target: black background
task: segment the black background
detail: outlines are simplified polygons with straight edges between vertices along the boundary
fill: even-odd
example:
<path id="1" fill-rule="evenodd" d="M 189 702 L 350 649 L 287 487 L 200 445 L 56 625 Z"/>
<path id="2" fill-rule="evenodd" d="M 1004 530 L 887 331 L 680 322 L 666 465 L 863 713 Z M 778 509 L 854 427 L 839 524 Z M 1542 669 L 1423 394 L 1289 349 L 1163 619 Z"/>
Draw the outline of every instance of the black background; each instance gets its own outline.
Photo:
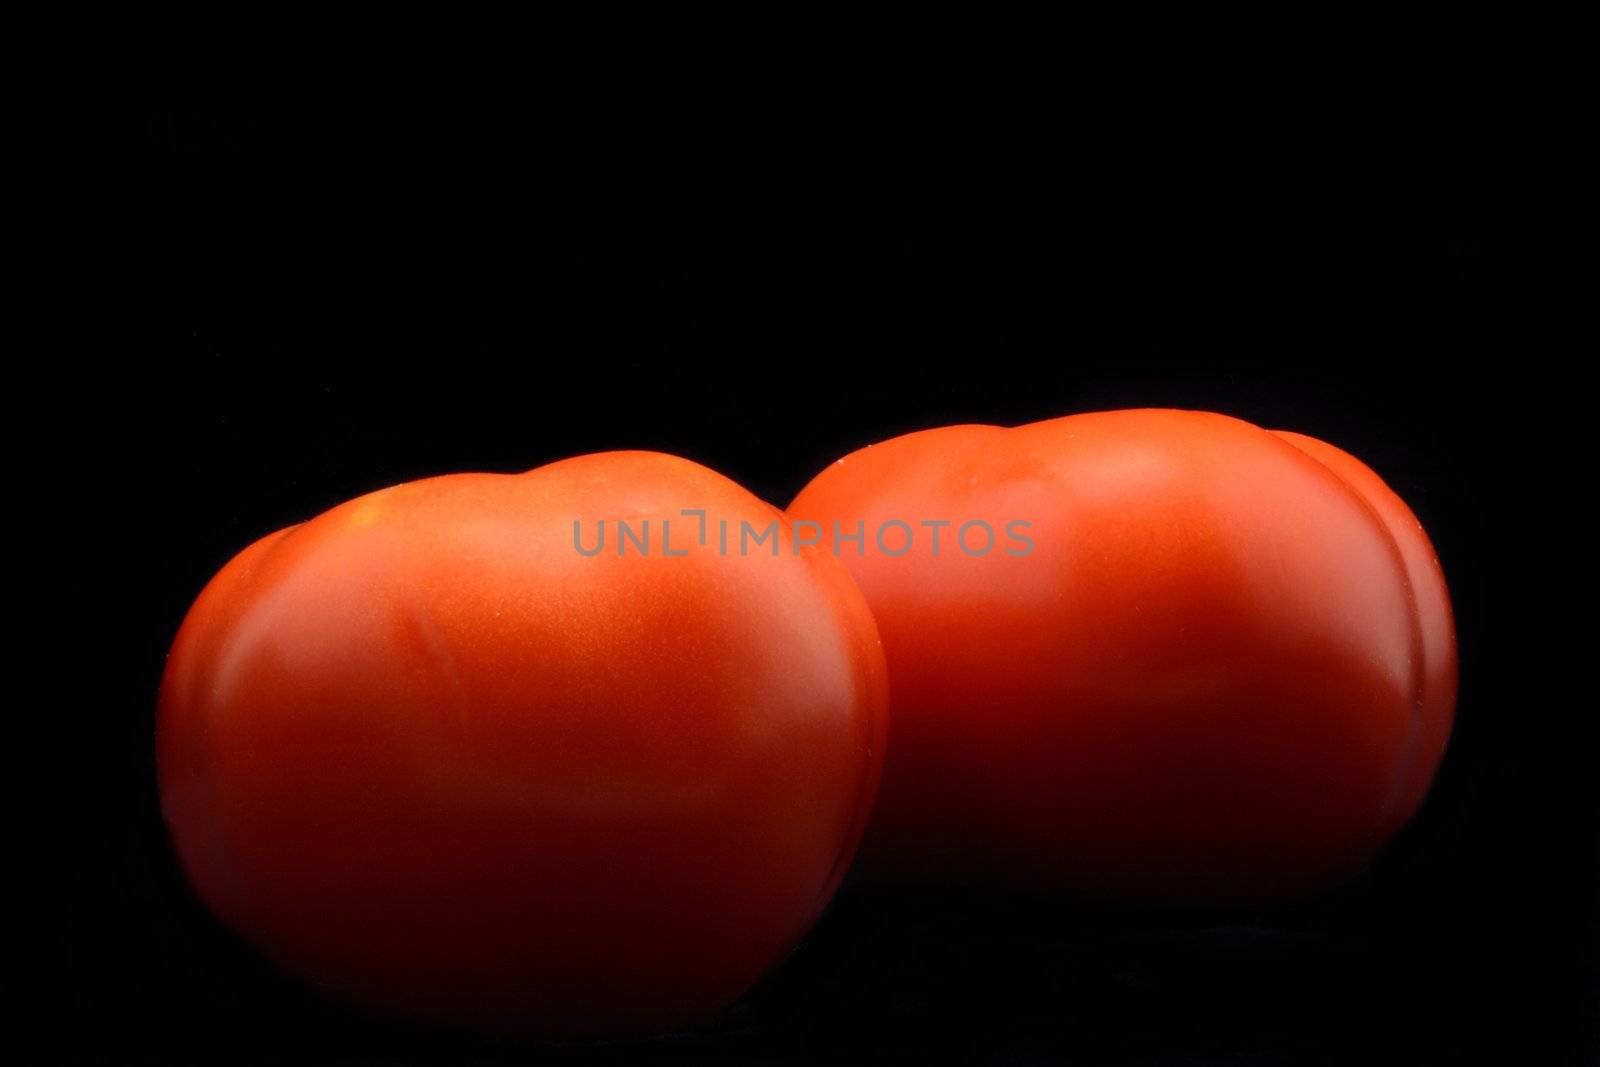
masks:
<path id="1" fill-rule="evenodd" d="M 93 507 L 127 517 L 111 562 L 117 592 L 104 731 L 115 753 L 103 796 L 107 937 L 83 963 L 96 1030 L 112 1030 L 123 1052 L 182 1062 L 834 1062 L 901 1054 L 997 1063 L 1284 1063 L 1446 1059 L 1490 1045 L 1537 1062 L 1578 1062 L 1595 1028 L 1591 811 L 1566 793 L 1582 700 L 1543 689 L 1539 626 L 1521 605 L 1531 563 L 1507 535 L 1552 518 L 1521 449 L 1543 436 L 1537 408 L 1561 389 L 1539 329 L 1566 285 L 1541 267 L 1538 195 L 1512 180 L 1528 138 L 1513 107 L 1488 89 L 1351 113 L 1318 96 L 1240 111 L 1176 99 L 1115 118 L 1093 107 L 1039 115 L 948 99 L 816 116 L 794 100 L 706 112 L 644 95 L 585 109 L 415 99 L 297 110 L 180 90 L 130 121 L 110 262 L 131 298 L 113 323 L 135 358 L 84 389 L 105 446 Z M 1126 405 L 1206 408 L 1327 439 L 1368 461 L 1412 506 L 1435 541 L 1454 597 L 1463 663 L 1459 723 L 1435 791 L 1417 820 L 1358 884 L 1309 902 L 1223 913 L 1124 910 L 1081 901 L 848 885 L 813 936 L 710 1032 L 638 1045 L 550 1049 L 500 1045 L 380 1024 L 326 1004 L 278 975 L 207 917 L 183 887 L 161 828 L 150 757 L 155 691 L 165 651 L 189 603 L 217 567 L 254 538 L 365 491 L 443 471 L 520 469 L 609 447 L 664 449 L 710 465 L 780 506 L 832 458 L 898 432 L 957 421 L 1010 423 Z"/>

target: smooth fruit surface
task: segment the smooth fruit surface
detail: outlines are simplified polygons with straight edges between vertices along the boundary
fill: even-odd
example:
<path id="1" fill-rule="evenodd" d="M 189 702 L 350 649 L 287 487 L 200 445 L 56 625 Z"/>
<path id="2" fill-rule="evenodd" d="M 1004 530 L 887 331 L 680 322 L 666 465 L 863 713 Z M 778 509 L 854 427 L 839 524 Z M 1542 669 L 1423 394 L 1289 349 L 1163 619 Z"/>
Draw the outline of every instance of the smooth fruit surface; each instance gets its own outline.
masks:
<path id="1" fill-rule="evenodd" d="M 1448 595 L 1432 546 L 1406 505 L 1360 462 L 1327 444 L 1202 411 L 1130 410 L 1072 416 L 1010 429 L 966 424 L 910 434 L 850 454 L 819 473 L 789 507 L 791 521 L 866 533 L 840 550 L 876 615 L 889 667 L 893 723 L 884 781 L 862 859 L 869 868 L 1187 900 L 1261 899 L 1323 886 L 1361 868 L 1419 806 L 1443 754 L 1455 705 L 1456 651 Z M 904 554 L 882 552 L 874 532 L 896 520 L 916 533 Z M 958 543 L 958 529 L 980 519 L 997 533 L 989 551 L 980 526 Z M 897 551 L 907 539 L 897 526 L 884 542 Z"/>
<path id="2" fill-rule="evenodd" d="M 737 996 L 805 932 L 829 898 L 853 854 L 878 781 L 886 729 L 883 661 L 873 621 L 846 570 L 822 551 L 795 552 L 780 522 L 781 552 L 722 555 L 681 509 L 764 528 L 781 514 L 717 473 L 670 455 L 633 452 L 583 456 L 518 475 L 466 474 L 427 479 L 364 496 L 253 544 L 224 567 L 194 603 L 172 647 L 159 699 L 158 756 L 162 806 L 185 873 L 213 913 L 287 969 L 338 996 L 390 1013 L 457 1024 L 571 1034 L 667 1029 L 710 1016 Z M 650 527 L 649 551 L 616 539 L 617 520 Z M 671 556 L 662 552 L 663 521 L 671 521 Z M 603 520 L 604 550 L 591 550 Z"/>

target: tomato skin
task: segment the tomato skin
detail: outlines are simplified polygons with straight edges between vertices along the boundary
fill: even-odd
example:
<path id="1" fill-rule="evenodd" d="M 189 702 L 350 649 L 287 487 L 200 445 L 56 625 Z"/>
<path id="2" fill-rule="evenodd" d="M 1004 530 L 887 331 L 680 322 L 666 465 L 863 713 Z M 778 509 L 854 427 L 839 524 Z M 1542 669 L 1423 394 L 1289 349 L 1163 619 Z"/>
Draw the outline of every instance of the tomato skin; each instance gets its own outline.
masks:
<path id="1" fill-rule="evenodd" d="M 866 527 L 868 550 L 846 545 L 841 554 L 874 609 L 888 662 L 893 714 L 888 761 L 861 863 L 877 873 L 999 881 L 1112 895 L 1198 902 L 1267 899 L 1320 888 L 1358 871 L 1418 807 L 1443 753 L 1454 707 L 1456 659 L 1448 596 L 1432 550 L 1408 509 L 1367 468 L 1331 447 L 1203 411 L 1135 410 L 1076 415 L 1011 429 L 960 425 L 906 435 L 853 453 L 819 473 L 789 507 L 790 520 Z M 1033 550 L 973 556 L 952 547 L 951 532 L 977 518 L 997 529 L 1022 519 Z M 938 555 L 925 535 L 899 558 L 875 550 L 872 531 L 888 520 L 951 522 Z"/>
<path id="2" fill-rule="evenodd" d="M 456 475 L 409 483 L 363 497 L 251 545 L 220 571 L 191 608 L 170 653 L 158 705 L 158 768 L 164 814 L 188 879 L 212 912 L 281 965 L 331 993 L 383 1012 L 471 1027 L 566 1035 L 674 1029 L 726 1006 L 800 937 L 832 895 L 856 847 L 878 782 L 886 728 L 884 665 L 873 621 L 846 570 L 821 551 L 792 552 L 786 528 L 780 555 L 721 556 L 699 544 L 682 507 L 763 526 L 782 514 L 723 477 L 683 459 L 651 453 L 605 453 L 556 463 L 522 475 Z M 653 519 L 653 552 L 583 556 L 573 546 L 574 519 L 590 545 L 598 519 Z M 674 553 L 661 554 L 659 519 L 671 518 Z"/>
<path id="3" fill-rule="evenodd" d="M 1399 549 L 1414 599 L 1417 624 L 1420 631 L 1423 676 L 1417 723 L 1410 735 L 1407 766 L 1386 824 L 1386 836 L 1398 831 L 1420 807 L 1444 755 L 1454 719 L 1458 680 L 1458 656 L 1453 616 L 1446 580 L 1430 539 L 1409 507 L 1377 474 L 1356 458 L 1319 439 L 1285 431 L 1272 431 L 1321 462 L 1362 498 L 1382 521 Z"/>

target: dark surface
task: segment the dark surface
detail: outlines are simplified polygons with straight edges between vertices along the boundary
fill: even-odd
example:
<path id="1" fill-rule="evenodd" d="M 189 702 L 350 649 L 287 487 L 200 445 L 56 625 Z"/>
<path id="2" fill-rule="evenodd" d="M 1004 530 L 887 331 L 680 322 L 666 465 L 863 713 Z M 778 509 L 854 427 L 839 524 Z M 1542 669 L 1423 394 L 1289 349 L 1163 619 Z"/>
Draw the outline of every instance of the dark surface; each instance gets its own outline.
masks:
<path id="1" fill-rule="evenodd" d="M 1570 789 L 1586 702 L 1546 692 L 1535 652 L 1549 656 L 1506 534 L 1540 492 L 1516 448 L 1540 430 L 1525 404 L 1553 391 L 1537 350 L 1540 307 L 1560 290 L 1531 280 L 1525 218 L 1483 165 L 1509 121 L 1490 107 L 1415 139 L 1369 140 L 1338 123 L 1264 141 L 1248 127 L 1200 138 L 1184 114 L 1142 155 L 1112 129 L 1083 134 L 1075 167 L 1015 130 L 972 121 L 891 139 L 793 126 L 739 143 L 662 134 L 662 117 L 634 110 L 613 157 L 561 150 L 472 116 L 419 114 L 351 126 L 206 103 L 159 108 L 132 131 L 141 177 L 125 194 L 129 240 L 114 243 L 137 295 L 122 326 L 137 361 L 98 380 L 85 420 L 105 436 L 92 507 L 124 518 L 106 573 L 119 608 L 101 720 L 114 763 L 94 801 L 107 828 L 103 940 L 80 962 L 90 1019 L 66 1044 L 113 1034 L 122 1053 L 179 1062 L 454 1063 L 642 1061 L 831 1062 L 899 1054 L 980 1062 L 1253 1063 L 1440 1061 L 1490 1045 L 1537 1063 L 1579 1062 L 1594 1030 L 1592 806 Z M 1458 730 L 1428 805 L 1364 880 L 1314 901 L 1218 914 L 1117 909 L 1082 901 L 849 885 L 811 938 L 710 1032 L 636 1045 L 539 1049 L 413 1031 L 346 1013 L 282 978 L 202 913 L 177 874 L 156 809 L 150 738 L 161 660 L 186 607 L 213 571 L 252 539 L 359 493 L 437 472 L 526 469 L 566 455 L 619 447 L 664 449 L 707 464 L 781 505 L 820 467 L 855 447 L 907 430 L 963 420 L 1008 423 L 1124 405 L 1206 408 L 1325 438 L 1366 460 L 1410 503 L 1435 541 L 1454 597 L 1463 662 Z"/>

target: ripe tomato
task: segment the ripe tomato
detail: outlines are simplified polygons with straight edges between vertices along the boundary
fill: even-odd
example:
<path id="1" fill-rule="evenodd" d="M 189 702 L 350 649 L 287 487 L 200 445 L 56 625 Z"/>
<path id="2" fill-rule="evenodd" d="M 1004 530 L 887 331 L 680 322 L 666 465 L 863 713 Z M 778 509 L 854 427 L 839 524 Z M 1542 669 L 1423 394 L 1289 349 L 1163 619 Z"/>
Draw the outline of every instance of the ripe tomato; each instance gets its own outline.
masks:
<path id="1" fill-rule="evenodd" d="M 910 434 L 855 452 L 822 471 L 789 507 L 790 519 L 865 537 L 839 546 L 877 618 L 889 667 L 893 723 L 883 786 L 862 861 L 880 871 L 921 871 L 1180 899 L 1264 898 L 1325 885 L 1359 869 L 1417 808 L 1442 757 L 1455 706 L 1456 652 L 1448 594 L 1430 543 L 1406 505 L 1361 463 L 1325 443 L 1205 412 L 1141 410 L 1078 415 L 1015 428 L 963 425 Z"/>
<path id="2" fill-rule="evenodd" d="M 215 577 L 193 606 L 173 645 L 160 693 L 158 751 L 162 806 L 183 867 L 199 896 L 223 921 L 289 970 L 339 996 L 391 1013 L 464 1025 L 572 1034 L 674 1027 L 709 1015 L 730 1002 L 802 935 L 832 894 L 854 851 L 879 778 L 886 727 L 884 667 L 873 621 L 846 570 L 823 551 L 795 552 L 779 512 L 720 475 L 675 456 L 628 451 L 579 457 L 520 475 L 467 474 L 427 479 L 361 497 L 248 547 Z M 715 531 L 719 522 L 778 525 L 776 551 L 719 552 Z M 686 508 L 705 510 L 713 535 L 703 539 Z M 603 551 L 592 550 L 602 520 L 608 531 Z M 617 521 L 631 525 L 618 554 Z"/>

